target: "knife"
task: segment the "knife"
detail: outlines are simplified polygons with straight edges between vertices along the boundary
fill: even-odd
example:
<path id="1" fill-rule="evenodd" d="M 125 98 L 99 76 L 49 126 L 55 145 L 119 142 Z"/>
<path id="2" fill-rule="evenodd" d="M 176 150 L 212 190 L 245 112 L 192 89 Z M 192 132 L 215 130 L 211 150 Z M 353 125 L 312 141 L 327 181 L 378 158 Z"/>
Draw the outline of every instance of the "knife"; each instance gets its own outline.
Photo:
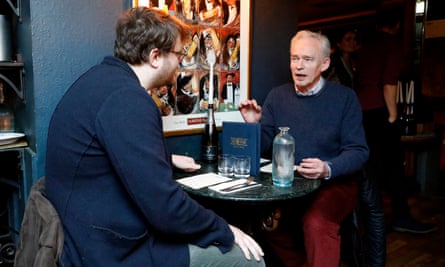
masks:
<path id="1" fill-rule="evenodd" d="M 257 183 L 252 183 L 254 180 L 253 176 L 252 178 L 250 178 L 245 182 L 241 184 L 234 185 L 227 188 L 221 189 L 220 191 L 224 192 L 228 192 L 243 188 L 246 188 L 252 186 L 257 185 Z"/>

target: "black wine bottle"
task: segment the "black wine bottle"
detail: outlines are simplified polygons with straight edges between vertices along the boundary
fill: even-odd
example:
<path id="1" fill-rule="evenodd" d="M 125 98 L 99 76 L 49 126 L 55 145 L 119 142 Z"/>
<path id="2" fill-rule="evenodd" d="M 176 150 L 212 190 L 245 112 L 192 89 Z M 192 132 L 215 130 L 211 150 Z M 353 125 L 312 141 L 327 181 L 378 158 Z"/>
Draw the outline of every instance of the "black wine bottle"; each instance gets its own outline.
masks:
<path id="1" fill-rule="evenodd" d="M 402 135 L 407 135 L 408 128 L 407 127 L 407 120 L 409 111 L 408 106 L 408 104 L 402 104 L 402 108 L 400 113 L 399 114 L 399 120 L 400 130 Z"/>
<path id="2" fill-rule="evenodd" d="M 204 133 L 202 139 L 202 162 L 212 163 L 216 162 L 218 153 L 218 134 L 215 121 L 214 115 L 213 104 L 208 104 L 208 116 L 205 125 Z"/>
<path id="3" fill-rule="evenodd" d="M 408 113 L 405 120 L 406 120 L 406 135 L 415 135 L 416 133 L 416 123 L 414 113 L 414 104 L 409 104 L 408 109 Z"/>

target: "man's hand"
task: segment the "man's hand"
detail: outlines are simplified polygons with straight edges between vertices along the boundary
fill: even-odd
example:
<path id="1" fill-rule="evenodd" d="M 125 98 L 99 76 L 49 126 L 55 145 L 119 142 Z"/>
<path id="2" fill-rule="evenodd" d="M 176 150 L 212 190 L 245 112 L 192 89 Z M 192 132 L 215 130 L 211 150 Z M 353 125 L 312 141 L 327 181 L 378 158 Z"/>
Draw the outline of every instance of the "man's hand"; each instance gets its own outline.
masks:
<path id="1" fill-rule="evenodd" d="M 172 154 L 172 162 L 174 166 L 188 172 L 192 172 L 197 170 L 201 168 L 201 165 L 197 164 L 194 160 L 193 158 L 187 156 Z"/>
<path id="2" fill-rule="evenodd" d="M 297 166 L 296 169 L 304 178 L 311 179 L 318 179 L 327 177 L 329 174 L 329 167 L 328 169 L 327 163 L 317 158 L 306 158 L 301 161 L 300 165 Z"/>
<path id="3" fill-rule="evenodd" d="M 238 108 L 242 116 L 245 121 L 251 123 L 260 121 L 262 114 L 262 107 L 257 104 L 256 100 L 252 99 L 254 100 L 245 100 L 243 101 L 239 104 Z"/>
<path id="4" fill-rule="evenodd" d="M 245 255 L 246 259 L 250 260 L 251 258 L 251 254 L 253 255 L 256 261 L 260 261 L 262 256 L 264 256 L 264 254 L 261 248 L 255 240 L 250 236 L 245 233 L 235 226 L 229 225 L 229 226 L 233 233 L 234 234 L 235 242 L 241 249 Z"/>

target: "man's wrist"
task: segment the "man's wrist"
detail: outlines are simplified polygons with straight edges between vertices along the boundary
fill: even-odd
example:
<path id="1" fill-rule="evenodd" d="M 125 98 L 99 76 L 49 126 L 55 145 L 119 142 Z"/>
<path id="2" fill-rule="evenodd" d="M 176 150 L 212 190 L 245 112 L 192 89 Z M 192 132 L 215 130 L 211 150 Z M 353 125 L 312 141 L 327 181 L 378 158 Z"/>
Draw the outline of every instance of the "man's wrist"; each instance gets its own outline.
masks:
<path id="1" fill-rule="evenodd" d="M 332 163 L 327 161 L 324 161 L 325 166 L 327 170 L 327 174 L 324 178 L 323 176 L 323 179 L 328 180 L 331 178 L 331 167 Z"/>

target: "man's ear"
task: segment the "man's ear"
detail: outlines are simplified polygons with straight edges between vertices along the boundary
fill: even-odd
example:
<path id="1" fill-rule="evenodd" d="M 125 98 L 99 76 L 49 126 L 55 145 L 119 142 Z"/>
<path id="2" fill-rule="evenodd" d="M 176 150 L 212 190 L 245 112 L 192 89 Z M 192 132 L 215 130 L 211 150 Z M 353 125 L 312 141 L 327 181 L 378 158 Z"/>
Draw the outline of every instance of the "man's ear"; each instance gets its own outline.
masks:
<path id="1" fill-rule="evenodd" d="M 331 57 L 325 57 L 322 63 L 321 70 L 322 72 L 328 69 L 331 61 L 330 58 Z"/>
<path id="2" fill-rule="evenodd" d="M 145 59 L 146 63 L 150 64 L 153 68 L 155 68 L 159 67 L 159 65 L 161 54 L 158 48 L 155 48 L 151 50 L 148 55 Z"/>

